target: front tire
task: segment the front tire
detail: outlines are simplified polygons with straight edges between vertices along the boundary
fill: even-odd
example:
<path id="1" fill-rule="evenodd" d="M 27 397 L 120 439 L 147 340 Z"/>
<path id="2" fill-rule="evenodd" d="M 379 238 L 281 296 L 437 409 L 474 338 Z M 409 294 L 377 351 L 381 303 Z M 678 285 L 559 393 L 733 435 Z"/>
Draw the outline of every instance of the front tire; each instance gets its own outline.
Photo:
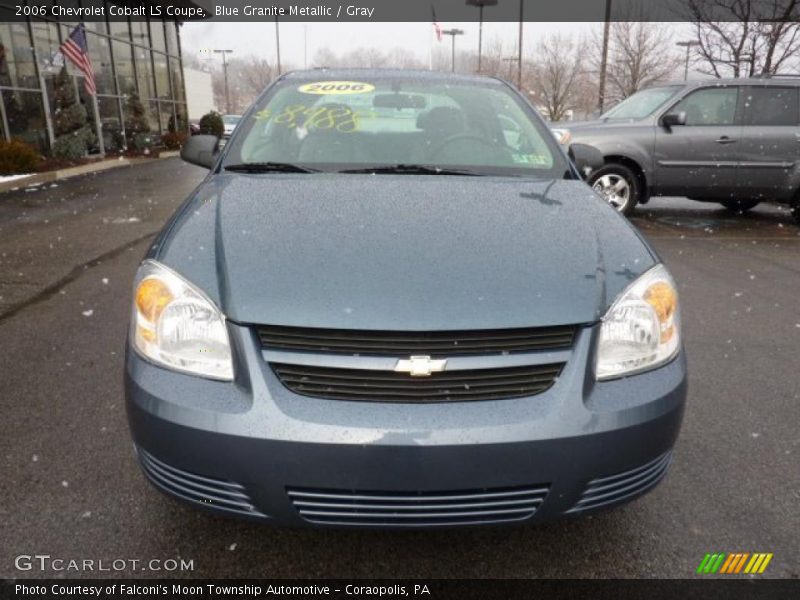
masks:
<path id="1" fill-rule="evenodd" d="M 740 214 L 748 211 L 760 204 L 760 200 L 726 200 L 719 202 L 727 209 Z"/>
<path id="2" fill-rule="evenodd" d="M 625 216 L 629 216 L 642 198 L 643 191 L 640 179 L 633 170 L 623 164 L 611 163 L 599 169 L 591 174 L 589 183 L 596 192 L 607 201 L 610 206 Z"/>

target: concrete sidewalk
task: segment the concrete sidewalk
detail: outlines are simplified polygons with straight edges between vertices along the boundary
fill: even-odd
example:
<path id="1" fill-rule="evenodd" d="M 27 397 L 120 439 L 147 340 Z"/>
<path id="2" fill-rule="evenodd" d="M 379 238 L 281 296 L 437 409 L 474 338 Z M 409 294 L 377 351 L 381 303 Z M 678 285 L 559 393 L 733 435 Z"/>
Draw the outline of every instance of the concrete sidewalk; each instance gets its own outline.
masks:
<path id="1" fill-rule="evenodd" d="M 62 180 L 82 175 L 92 174 L 123 167 L 147 163 L 152 161 L 172 158 L 180 155 L 178 151 L 163 151 L 156 157 L 126 157 L 120 156 L 116 158 L 108 157 L 96 160 L 82 165 L 38 173 L 14 176 L 10 179 L 0 178 L 0 194 L 7 192 Z"/>

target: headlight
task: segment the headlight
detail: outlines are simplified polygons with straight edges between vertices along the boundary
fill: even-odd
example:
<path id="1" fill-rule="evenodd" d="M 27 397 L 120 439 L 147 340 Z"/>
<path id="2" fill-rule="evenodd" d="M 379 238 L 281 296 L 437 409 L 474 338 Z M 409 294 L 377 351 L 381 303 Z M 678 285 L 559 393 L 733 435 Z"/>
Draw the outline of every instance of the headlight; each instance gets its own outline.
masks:
<path id="1" fill-rule="evenodd" d="M 621 294 L 608 311 L 603 319 L 600 331 L 595 373 L 598 380 L 615 378 L 651 369 L 670 361 L 678 352 L 680 345 L 680 318 L 677 293 L 675 283 L 665 267 L 660 263 L 642 275 Z"/>
<path id="2" fill-rule="evenodd" d="M 568 145 L 571 140 L 571 134 L 568 129 L 558 128 L 553 128 L 552 130 L 553 134 L 557 140 L 560 145 Z"/>
<path id="3" fill-rule="evenodd" d="M 136 275 L 131 332 L 134 348 L 143 356 L 156 363 L 172 369 L 221 380 L 230 380 L 234 377 L 229 339 L 224 316 L 214 304 L 203 292 L 168 268 L 155 261 L 149 260 L 143 263 Z"/>

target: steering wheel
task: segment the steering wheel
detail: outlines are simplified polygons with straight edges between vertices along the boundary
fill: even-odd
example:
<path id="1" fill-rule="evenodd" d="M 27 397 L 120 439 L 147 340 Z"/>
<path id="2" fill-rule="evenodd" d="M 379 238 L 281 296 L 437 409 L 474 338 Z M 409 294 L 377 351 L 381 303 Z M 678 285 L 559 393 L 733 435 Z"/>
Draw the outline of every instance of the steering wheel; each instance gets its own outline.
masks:
<path id="1" fill-rule="evenodd" d="M 492 152 L 499 153 L 506 149 L 500 144 L 476 135 L 466 134 L 457 134 L 446 138 L 440 142 L 427 153 L 429 159 L 435 159 L 448 147 L 456 143 L 470 142 L 479 144 L 487 148 Z"/>

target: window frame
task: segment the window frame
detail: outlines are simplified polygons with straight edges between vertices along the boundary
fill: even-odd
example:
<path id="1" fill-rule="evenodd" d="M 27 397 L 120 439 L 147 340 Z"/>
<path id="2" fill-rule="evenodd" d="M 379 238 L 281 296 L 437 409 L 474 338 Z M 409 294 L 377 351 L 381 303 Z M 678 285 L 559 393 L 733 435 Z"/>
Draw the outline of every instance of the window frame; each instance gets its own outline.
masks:
<path id="1" fill-rule="evenodd" d="M 681 127 L 730 127 L 741 126 L 743 121 L 742 85 L 737 83 L 729 83 L 731 84 L 711 85 L 704 85 L 690 88 L 686 90 L 684 94 L 677 98 L 659 115 L 658 122 L 661 123 L 664 116 L 675 112 L 675 108 L 682 102 L 691 95 L 698 92 L 713 89 L 736 89 L 737 93 L 736 107 L 733 122 L 726 124 L 692 124 L 688 123 Z"/>
<path id="2" fill-rule="evenodd" d="M 796 95 L 796 105 L 795 122 L 791 124 L 768 124 L 748 123 L 747 119 L 753 112 L 750 106 L 743 106 L 742 125 L 746 127 L 789 127 L 800 128 L 800 86 L 784 85 L 747 85 L 742 87 L 745 94 L 753 90 L 788 90 L 793 91 Z"/>

